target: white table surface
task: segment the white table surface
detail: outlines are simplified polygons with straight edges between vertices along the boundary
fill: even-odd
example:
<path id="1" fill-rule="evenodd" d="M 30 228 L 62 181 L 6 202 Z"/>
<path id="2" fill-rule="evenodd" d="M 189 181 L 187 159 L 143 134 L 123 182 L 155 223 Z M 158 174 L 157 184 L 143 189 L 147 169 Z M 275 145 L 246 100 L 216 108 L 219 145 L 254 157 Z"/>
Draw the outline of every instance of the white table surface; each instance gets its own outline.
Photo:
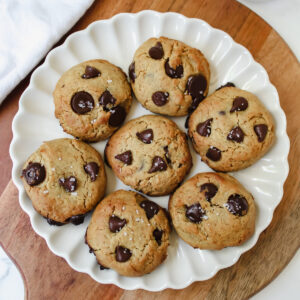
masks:
<path id="1" fill-rule="evenodd" d="M 300 0 L 237 0 L 248 7 L 259 15 L 275 29 L 288 44 L 300 62 Z M 293 300 L 300 299 L 300 250 L 299 250 L 291 261 L 275 280 L 252 298 L 252 300 L 283 300 L 281 299 Z M 0 247 L 0 300 L 19 300 L 24 299 L 24 285 L 20 274 L 12 262 Z"/>

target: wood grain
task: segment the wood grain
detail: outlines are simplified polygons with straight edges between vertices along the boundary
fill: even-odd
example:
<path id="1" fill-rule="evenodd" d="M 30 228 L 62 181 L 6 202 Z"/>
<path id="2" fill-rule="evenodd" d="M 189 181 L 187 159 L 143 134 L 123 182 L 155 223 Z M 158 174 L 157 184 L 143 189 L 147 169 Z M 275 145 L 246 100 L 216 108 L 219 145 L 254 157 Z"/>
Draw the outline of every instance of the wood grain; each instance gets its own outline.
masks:
<path id="1" fill-rule="evenodd" d="M 284 187 L 285 192 L 282 201 L 276 210 L 271 224 L 261 235 L 258 242 L 254 248 L 243 255 L 234 266 L 221 271 L 213 278 L 204 282 L 197 282 L 182 290 L 174 290 L 168 289 L 161 292 L 153 293 L 141 290 L 133 291 L 125 291 L 115 286 L 98 284 L 87 275 L 73 271 L 62 258 L 57 257 L 50 252 L 44 240 L 36 235 L 31 228 L 27 215 L 20 209 L 17 198 L 18 194 L 16 188 L 10 182 L 0 200 L 0 239 L 1 243 L 9 254 L 16 262 L 22 272 L 25 282 L 27 299 L 170 299 L 174 298 L 199 299 L 245 299 L 257 292 L 272 280 L 280 272 L 293 256 L 300 244 L 300 225 L 298 221 L 300 214 L 300 173 L 299 169 L 300 157 L 300 103 L 298 99 L 300 92 L 300 68 L 299 63 L 288 47 L 273 29 L 255 14 L 240 4 L 232 0 L 198 0 L 165 0 L 117 1 L 97 0 L 70 32 L 83 29 L 93 21 L 108 18 L 120 12 L 135 12 L 145 9 L 151 9 L 159 11 L 172 11 L 179 12 L 188 17 L 194 17 L 203 19 L 212 25 L 229 33 L 236 41 L 248 48 L 256 60 L 266 68 L 271 81 L 276 87 L 279 93 L 281 105 L 287 115 L 288 125 L 287 129 L 291 142 L 291 149 L 289 157 L 290 173 Z M 17 108 L 19 96 L 28 84 L 26 80 L 7 99 L 4 106 L 0 108 L 0 120 L 9 132 L 9 123 Z M 5 146 L 0 145 L 0 168 L 5 164 Z M 6 143 L 11 137 L 10 132 L 4 136 Z M 10 176 L 1 175 L 1 179 L 8 180 Z M 6 118 L 3 122 L 2 115 Z M 64 42 L 65 36 L 60 42 Z"/>

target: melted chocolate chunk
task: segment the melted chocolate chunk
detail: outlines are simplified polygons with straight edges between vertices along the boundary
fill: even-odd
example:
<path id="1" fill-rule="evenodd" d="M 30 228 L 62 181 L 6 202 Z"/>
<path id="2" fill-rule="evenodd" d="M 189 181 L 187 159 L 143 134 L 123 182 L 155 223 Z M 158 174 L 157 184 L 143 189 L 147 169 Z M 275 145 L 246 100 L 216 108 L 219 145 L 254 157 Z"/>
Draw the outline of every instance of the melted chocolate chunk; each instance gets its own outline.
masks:
<path id="1" fill-rule="evenodd" d="M 168 146 L 166 146 L 163 148 L 165 152 L 165 156 L 164 154 L 166 160 L 168 164 L 172 164 L 171 163 L 170 155 L 168 150 Z"/>
<path id="2" fill-rule="evenodd" d="M 160 171 L 163 171 L 167 169 L 167 165 L 163 159 L 164 158 L 158 157 L 160 156 L 155 156 L 153 159 L 151 168 L 150 169 L 148 172 L 148 173 L 152 173 Z"/>
<path id="3" fill-rule="evenodd" d="M 259 143 L 260 142 L 263 142 L 265 138 L 268 131 L 268 129 L 267 125 L 264 124 L 254 125 L 254 130 L 258 138 Z"/>
<path id="4" fill-rule="evenodd" d="M 118 232 L 125 226 L 127 222 L 126 219 L 122 219 L 117 216 L 113 215 L 109 217 L 109 227 L 110 231 L 114 233 Z"/>
<path id="5" fill-rule="evenodd" d="M 50 225 L 59 226 L 65 225 L 65 223 L 58 222 L 46 217 L 43 217 L 48 221 L 46 222 Z"/>
<path id="6" fill-rule="evenodd" d="M 225 115 L 227 113 L 224 111 L 219 111 L 219 115 Z"/>
<path id="7" fill-rule="evenodd" d="M 22 176 L 24 176 L 26 181 L 28 185 L 33 186 L 37 185 L 44 181 L 46 174 L 45 167 L 40 164 L 41 163 L 29 163 L 29 165 L 25 168 L 27 169 L 22 170 Z"/>
<path id="8" fill-rule="evenodd" d="M 215 196 L 218 191 L 218 189 L 216 185 L 212 183 L 204 183 L 206 184 L 202 184 L 200 188 L 200 192 L 205 191 L 205 196 L 207 201 L 211 202 L 211 199 Z"/>
<path id="9" fill-rule="evenodd" d="M 231 82 L 228 82 L 224 85 L 222 85 L 218 88 L 215 90 L 217 91 L 225 87 L 235 87 L 235 84 Z"/>
<path id="10" fill-rule="evenodd" d="M 204 99 L 204 96 L 202 95 L 197 96 L 199 97 L 193 98 L 192 99 L 192 103 L 190 107 L 188 109 L 188 113 L 191 114 L 198 106 Z"/>
<path id="11" fill-rule="evenodd" d="M 243 97 L 236 97 L 233 102 L 232 109 L 231 107 L 230 113 L 232 113 L 236 111 L 243 111 L 247 109 L 248 107 L 248 101 Z"/>
<path id="12" fill-rule="evenodd" d="M 98 263 L 101 271 L 102 270 L 107 270 L 110 269 L 106 267 L 99 263 Z"/>
<path id="13" fill-rule="evenodd" d="M 137 132 L 136 135 L 138 138 L 138 139 L 142 141 L 143 143 L 148 144 L 152 143 L 153 139 L 153 130 L 151 129 L 147 129 L 141 132 Z"/>
<path id="14" fill-rule="evenodd" d="M 149 200 L 145 200 L 141 202 L 140 205 L 145 211 L 146 215 L 149 221 L 154 215 L 156 215 L 159 211 L 160 207 L 154 202 Z"/>
<path id="15" fill-rule="evenodd" d="M 59 183 L 63 188 L 64 186 L 65 191 L 68 192 L 74 192 L 76 190 L 77 186 L 77 181 L 75 177 L 73 176 L 68 177 L 70 178 L 61 178 L 59 179 Z"/>
<path id="16" fill-rule="evenodd" d="M 149 51 L 149 56 L 154 59 L 157 60 L 161 59 L 163 57 L 164 53 L 162 45 L 160 42 L 157 42 L 155 46 L 150 48 Z"/>
<path id="17" fill-rule="evenodd" d="M 153 235 L 159 246 L 160 244 L 161 246 L 161 241 L 163 233 L 163 231 L 156 228 L 153 232 Z"/>
<path id="18" fill-rule="evenodd" d="M 92 95 L 84 91 L 82 91 L 75 93 L 72 97 L 71 102 L 71 106 L 73 111 L 78 114 L 84 114 L 90 112 L 94 107 L 94 101 Z"/>
<path id="19" fill-rule="evenodd" d="M 129 76 L 130 80 L 134 83 L 136 78 L 135 69 L 135 62 L 132 62 L 129 67 Z"/>
<path id="20" fill-rule="evenodd" d="M 83 214 L 78 214 L 80 215 L 75 215 L 67 219 L 66 222 L 69 222 L 75 225 L 79 225 L 83 223 L 84 221 L 85 215 Z"/>
<path id="21" fill-rule="evenodd" d="M 210 136 L 211 132 L 211 124 L 213 120 L 213 118 L 211 118 L 203 122 L 198 124 L 196 128 L 197 133 L 202 136 L 206 137 Z"/>
<path id="22" fill-rule="evenodd" d="M 125 248 L 121 246 L 117 246 L 115 249 L 116 259 L 116 261 L 121 262 L 125 262 L 129 260 L 132 255 L 131 251 L 127 248 Z"/>
<path id="23" fill-rule="evenodd" d="M 226 204 L 225 205 L 229 212 L 235 215 L 242 216 L 246 215 L 248 211 L 248 203 L 246 199 L 242 196 L 238 194 L 233 194 L 231 195 L 230 195 Z"/>
<path id="24" fill-rule="evenodd" d="M 205 91 L 207 86 L 207 82 L 205 77 L 203 75 L 199 74 L 200 75 L 194 75 L 189 77 L 187 81 L 186 88 L 187 92 L 193 97 L 191 98 L 203 97 L 203 95 Z"/>
<path id="25" fill-rule="evenodd" d="M 88 79 L 97 77 L 101 75 L 101 72 L 97 69 L 91 66 L 86 66 L 85 71 L 85 72 L 81 77 L 84 79 Z"/>
<path id="26" fill-rule="evenodd" d="M 98 175 L 99 171 L 99 167 L 97 163 L 95 162 L 91 162 L 87 164 L 84 167 L 85 172 L 89 175 L 90 175 L 92 183 L 94 181 L 95 181 Z"/>
<path id="27" fill-rule="evenodd" d="M 115 158 L 121 161 L 127 165 L 131 165 L 132 163 L 132 153 L 129 149 L 129 151 L 127 151 L 123 153 L 116 155 Z"/>
<path id="28" fill-rule="evenodd" d="M 190 206 L 186 206 L 186 216 L 191 222 L 196 223 L 200 223 L 203 219 L 204 215 L 205 217 L 205 212 L 202 208 L 200 204 L 201 203 L 196 203 Z"/>
<path id="29" fill-rule="evenodd" d="M 208 150 L 206 154 L 206 155 L 210 160 L 215 161 L 219 161 L 221 158 L 221 152 L 218 148 L 214 147 L 211 146 Z"/>
<path id="30" fill-rule="evenodd" d="M 165 71 L 168 76 L 172 78 L 182 78 L 183 76 L 183 66 L 181 65 L 176 66 L 176 69 L 173 69 L 169 64 L 169 58 L 168 58 L 165 63 Z"/>
<path id="31" fill-rule="evenodd" d="M 110 110 L 111 114 L 109 120 L 109 125 L 113 127 L 117 127 L 121 125 L 124 121 L 126 117 L 126 113 L 125 109 L 121 106 L 117 106 L 115 107 L 114 107 Z"/>
<path id="32" fill-rule="evenodd" d="M 116 101 L 116 100 L 111 94 L 108 90 L 107 90 L 103 92 L 99 99 L 99 103 L 102 107 L 103 105 L 104 110 L 108 111 L 107 105 L 112 104 L 110 105 L 114 105 Z"/>
<path id="33" fill-rule="evenodd" d="M 244 138 L 244 133 L 240 127 L 238 126 L 234 128 L 229 132 L 229 134 L 227 136 L 227 140 L 229 140 L 239 143 L 243 142 Z"/>
<path id="34" fill-rule="evenodd" d="M 168 92 L 164 92 L 158 91 L 154 93 L 153 92 L 152 99 L 152 100 L 156 106 L 162 106 L 166 104 L 168 100 L 169 94 Z"/>

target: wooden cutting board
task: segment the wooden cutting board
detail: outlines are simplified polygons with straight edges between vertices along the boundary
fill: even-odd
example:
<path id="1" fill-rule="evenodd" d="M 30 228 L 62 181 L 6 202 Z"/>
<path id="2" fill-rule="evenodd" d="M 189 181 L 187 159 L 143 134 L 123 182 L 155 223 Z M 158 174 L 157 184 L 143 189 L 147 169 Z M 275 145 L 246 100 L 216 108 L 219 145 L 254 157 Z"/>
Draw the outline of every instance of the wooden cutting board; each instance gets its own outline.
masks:
<path id="1" fill-rule="evenodd" d="M 300 91 L 300 68 L 299 63 L 288 47 L 275 31 L 259 17 L 242 5 L 232 0 L 152 0 L 136 1 L 132 0 L 120 1 L 103 0 L 96 1 L 79 22 L 74 27 L 71 32 L 86 28 L 87 25 L 96 20 L 108 18 L 120 12 L 135 12 L 145 9 L 151 9 L 159 11 L 173 11 L 181 13 L 188 17 L 201 18 L 212 25 L 229 33 L 236 41 L 248 48 L 256 60 L 264 66 L 268 72 L 272 83 L 276 86 L 279 93 L 281 105 L 287 115 L 288 125 L 288 132 L 291 142 L 291 149 L 289 157 L 290 173 L 284 187 L 285 192 L 282 201 L 276 210 L 271 225 L 261 235 L 258 242 L 254 248 L 243 255 L 235 265 L 219 272 L 213 279 L 203 282 L 197 282 L 182 290 L 174 290 L 168 289 L 161 292 L 153 293 L 141 290 L 133 291 L 125 291 L 113 285 L 103 285 L 94 281 L 87 275 L 72 270 L 63 259 L 51 253 L 44 240 L 35 234 L 31 227 L 28 216 L 21 210 L 18 201 L 18 191 L 10 181 L 0 199 L 0 241 L 5 250 L 15 262 L 21 271 L 25 284 L 27 299 L 155 299 L 205 299 L 246 299 L 261 289 L 276 277 L 293 256 L 300 244 L 300 173 L 299 169 L 300 161 L 300 103 L 299 99 Z M 18 91 L 11 94 L 7 99 L 17 104 L 21 89 L 26 88 L 26 83 L 17 88 Z"/>

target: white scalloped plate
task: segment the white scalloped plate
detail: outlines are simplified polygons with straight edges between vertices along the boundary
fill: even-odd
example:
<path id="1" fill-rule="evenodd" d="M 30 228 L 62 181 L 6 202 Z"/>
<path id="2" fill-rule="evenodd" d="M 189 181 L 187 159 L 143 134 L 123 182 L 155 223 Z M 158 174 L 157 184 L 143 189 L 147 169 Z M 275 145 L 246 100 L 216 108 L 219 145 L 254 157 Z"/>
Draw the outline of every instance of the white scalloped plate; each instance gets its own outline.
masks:
<path id="1" fill-rule="evenodd" d="M 265 69 L 254 60 L 248 50 L 233 41 L 227 33 L 213 28 L 204 21 L 197 19 L 190 19 L 175 13 L 161 13 L 150 11 L 144 11 L 136 14 L 119 14 L 108 20 L 94 22 L 87 29 L 70 35 L 63 44 L 50 52 L 43 65 L 36 69 L 32 75 L 30 84 L 20 99 L 19 110 L 13 121 L 13 139 L 10 149 L 10 154 L 13 161 L 12 178 L 19 190 L 19 199 L 21 207 L 29 216 L 33 229 L 46 240 L 48 246 L 55 254 L 64 258 L 73 269 L 89 274 L 95 280 L 102 283 L 112 283 L 122 288 L 131 290 L 140 288 L 152 291 L 156 291 L 168 288 L 181 289 L 196 281 L 206 280 L 212 277 L 221 269 L 231 266 L 239 259 L 240 255 L 255 245 L 261 232 L 270 224 L 274 210 L 283 196 L 283 185 L 288 173 L 288 163 L 289 141 L 286 131 L 286 117 L 280 106 L 279 99 L 276 89 L 270 82 Z M 228 81 L 232 81 L 239 87 L 257 95 L 273 115 L 276 122 L 276 132 L 277 140 L 273 148 L 259 161 L 251 167 L 232 174 L 254 195 L 258 209 L 255 234 L 241 246 L 227 248 L 219 251 L 197 250 L 185 244 L 173 231 L 166 261 L 152 273 L 138 278 L 122 277 L 112 270 L 100 271 L 94 256 L 89 253 L 88 248 L 84 243 L 84 235 L 91 216 L 86 217 L 85 222 L 77 227 L 71 224 L 60 227 L 50 226 L 33 208 L 30 200 L 27 196 L 20 180 L 22 166 L 29 155 L 37 149 L 43 141 L 68 136 L 63 131 L 54 115 L 54 106 L 52 98 L 52 92 L 59 77 L 68 69 L 74 65 L 89 59 L 99 58 L 106 59 L 126 71 L 138 46 L 148 38 L 161 35 L 180 40 L 202 51 L 210 63 L 211 75 L 210 92 Z M 107 194 L 119 188 L 129 189 L 113 175 L 111 170 L 107 167 L 108 183 Z M 194 165 L 189 177 L 197 173 L 210 170 L 200 159 L 191 147 Z M 126 121 L 150 113 L 135 101 Z M 168 196 L 151 198 L 161 205 L 167 208 Z M 103 155 L 105 142 L 91 144 Z M 183 131 L 185 118 L 172 118 Z"/>

